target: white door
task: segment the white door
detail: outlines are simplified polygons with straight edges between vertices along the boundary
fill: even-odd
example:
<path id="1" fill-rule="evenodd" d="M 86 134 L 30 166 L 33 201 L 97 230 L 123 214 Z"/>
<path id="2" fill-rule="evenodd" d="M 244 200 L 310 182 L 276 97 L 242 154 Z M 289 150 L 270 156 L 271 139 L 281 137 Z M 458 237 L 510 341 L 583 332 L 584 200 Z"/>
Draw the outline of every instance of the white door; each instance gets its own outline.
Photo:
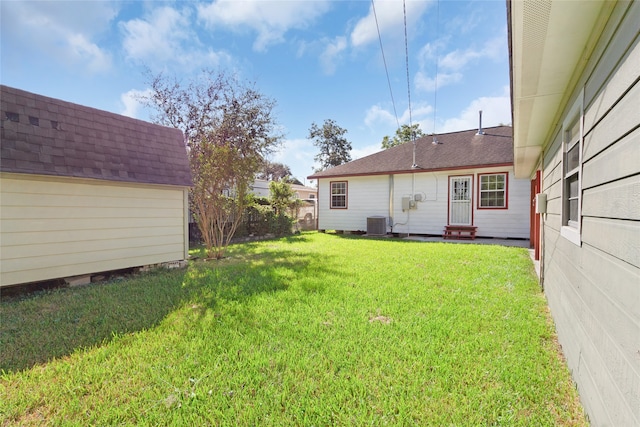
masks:
<path id="1" fill-rule="evenodd" d="M 449 225 L 472 225 L 472 176 L 458 176 L 456 177 L 450 177 L 449 190 Z"/>

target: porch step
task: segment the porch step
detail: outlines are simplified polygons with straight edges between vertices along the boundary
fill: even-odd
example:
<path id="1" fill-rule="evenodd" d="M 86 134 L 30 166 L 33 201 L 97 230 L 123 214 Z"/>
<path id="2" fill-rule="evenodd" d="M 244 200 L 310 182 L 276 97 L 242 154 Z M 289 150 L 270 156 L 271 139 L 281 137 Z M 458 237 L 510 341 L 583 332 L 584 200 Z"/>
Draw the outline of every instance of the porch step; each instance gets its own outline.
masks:
<path id="1" fill-rule="evenodd" d="M 476 235 L 477 227 L 473 226 L 465 226 L 447 225 L 444 230 L 443 239 L 468 239 L 475 240 Z"/>

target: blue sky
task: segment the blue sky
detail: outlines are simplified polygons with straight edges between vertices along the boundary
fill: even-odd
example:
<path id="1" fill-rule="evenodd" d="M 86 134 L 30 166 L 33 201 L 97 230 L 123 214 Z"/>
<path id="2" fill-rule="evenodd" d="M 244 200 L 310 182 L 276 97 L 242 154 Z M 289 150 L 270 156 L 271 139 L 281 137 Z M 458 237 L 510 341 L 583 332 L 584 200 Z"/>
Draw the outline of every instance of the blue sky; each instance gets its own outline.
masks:
<path id="1" fill-rule="evenodd" d="M 301 181 L 311 174 L 317 150 L 307 138 L 312 121 L 320 125 L 331 118 L 348 131 L 346 138 L 352 142 L 354 159 L 379 151 L 382 137 L 394 134 L 398 123 L 409 124 L 406 50 L 408 54 L 412 123 L 419 123 L 425 133 L 440 133 L 476 128 L 480 109 L 485 127 L 511 123 L 505 1 L 405 1 L 408 42 L 406 47 L 402 0 L 375 0 L 375 8 L 394 100 L 392 102 L 371 1 L 242 0 L 238 1 L 126 1 L 1 1 L 0 82 L 9 86 L 149 121 L 150 114 L 135 101 L 135 94 L 146 92 L 144 67 L 155 73 L 162 71 L 185 80 L 205 67 L 235 73 L 242 79 L 254 82 L 258 90 L 277 101 L 276 116 L 285 136 L 281 149 L 270 159 L 287 164 Z"/>

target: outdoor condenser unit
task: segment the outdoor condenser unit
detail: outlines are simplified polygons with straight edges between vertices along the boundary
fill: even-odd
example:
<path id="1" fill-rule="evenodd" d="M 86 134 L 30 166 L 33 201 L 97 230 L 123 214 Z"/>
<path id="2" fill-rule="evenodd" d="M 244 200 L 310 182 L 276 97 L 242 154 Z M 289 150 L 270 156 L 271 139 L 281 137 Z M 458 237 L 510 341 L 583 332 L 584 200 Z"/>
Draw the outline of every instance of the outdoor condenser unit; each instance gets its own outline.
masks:
<path id="1" fill-rule="evenodd" d="M 382 216 L 367 217 L 367 235 L 386 235 L 386 217 Z"/>

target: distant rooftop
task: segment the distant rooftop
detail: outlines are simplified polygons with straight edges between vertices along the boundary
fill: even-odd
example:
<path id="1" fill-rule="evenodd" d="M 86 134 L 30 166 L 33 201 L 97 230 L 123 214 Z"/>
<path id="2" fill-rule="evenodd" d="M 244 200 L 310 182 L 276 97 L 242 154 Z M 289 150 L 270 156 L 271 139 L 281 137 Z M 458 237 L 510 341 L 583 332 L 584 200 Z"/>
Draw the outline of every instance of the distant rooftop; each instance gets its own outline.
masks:
<path id="1" fill-rule="evenodd" d="M 479 135 L 477 129 L 436 135 L 437 144 L 433 143 L 433 136 L 425 136 L 415 140 L 415 169 L 413 157 L 413 143 L 408 142 L 321 172 L 315 173 L 307 178 L 314 179 L 328 177 L 338 177 L 406 173 L 420 171 L 431 171 L 509 165 L 513 164 L 513 147 L 512 128 L 508 126 L 483 128 L 483 134 Z"/>

